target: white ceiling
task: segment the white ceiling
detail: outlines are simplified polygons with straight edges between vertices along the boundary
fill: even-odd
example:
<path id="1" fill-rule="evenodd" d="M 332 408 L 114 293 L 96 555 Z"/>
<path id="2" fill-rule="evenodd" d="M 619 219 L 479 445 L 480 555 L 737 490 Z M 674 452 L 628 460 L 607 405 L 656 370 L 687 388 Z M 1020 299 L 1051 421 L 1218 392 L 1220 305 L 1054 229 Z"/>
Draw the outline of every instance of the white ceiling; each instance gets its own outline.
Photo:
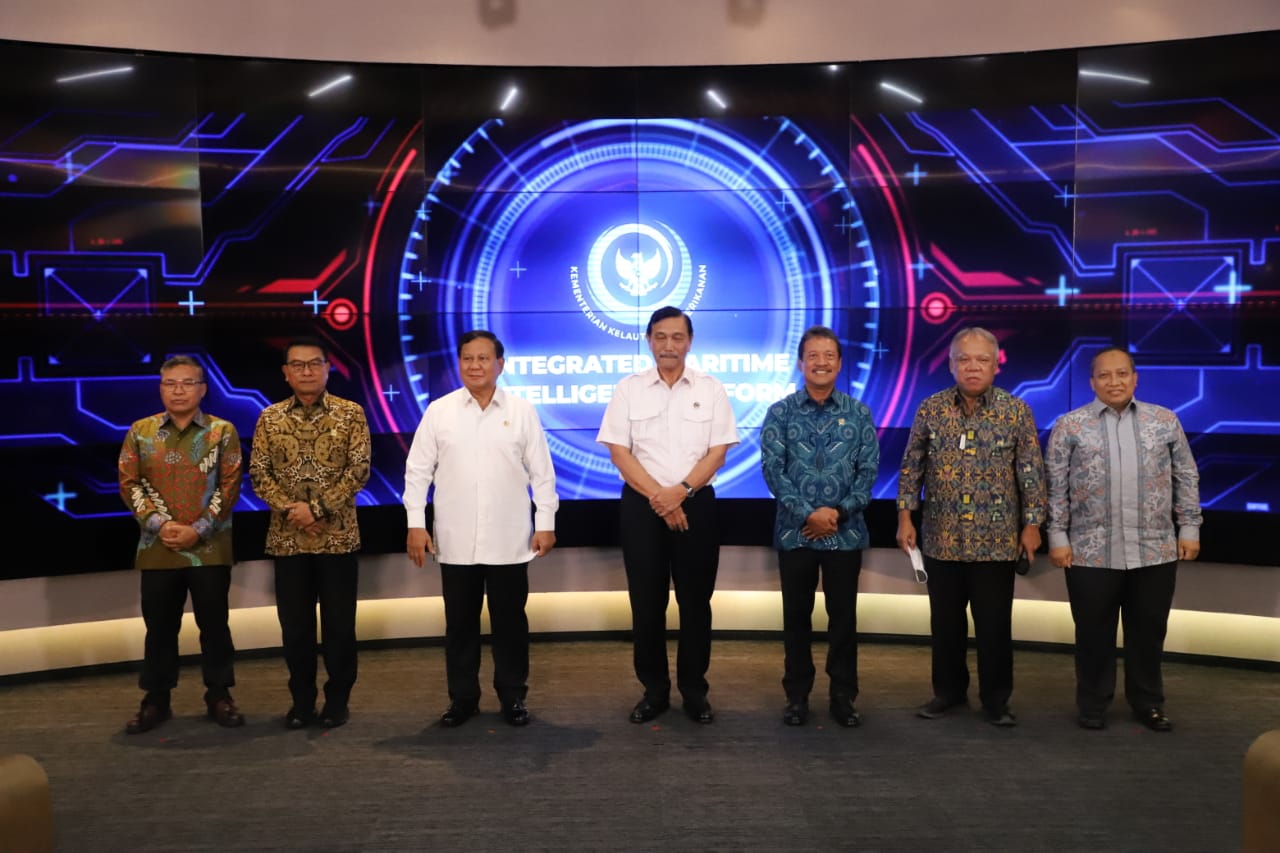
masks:
<path id="1" fill-rule="evenodd" d="M 4 0 L 0 8 L 0 38 L 157 51 L 332 60 L 495 65 L 709 65 L 856 60 L 1004 52 L 1161 40 L 1280 28 L 1280 0 L 868 0 L 110 0 Z"/>

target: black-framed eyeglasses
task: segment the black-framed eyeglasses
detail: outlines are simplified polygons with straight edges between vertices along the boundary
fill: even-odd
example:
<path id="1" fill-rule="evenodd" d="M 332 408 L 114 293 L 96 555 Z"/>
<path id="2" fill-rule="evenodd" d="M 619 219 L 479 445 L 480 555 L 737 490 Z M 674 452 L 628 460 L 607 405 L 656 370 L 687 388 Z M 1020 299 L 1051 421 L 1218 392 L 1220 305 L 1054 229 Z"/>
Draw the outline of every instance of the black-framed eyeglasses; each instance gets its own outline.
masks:
<path id="1" fill-rule="evenodd" d="M 319 358 L 306 361 L 294 360 L 286 363 L 289 369 L 300 374 L 308 370 L 315 371 L 319 371 L 324 367 L 326 363 L 325 359 Z"/>

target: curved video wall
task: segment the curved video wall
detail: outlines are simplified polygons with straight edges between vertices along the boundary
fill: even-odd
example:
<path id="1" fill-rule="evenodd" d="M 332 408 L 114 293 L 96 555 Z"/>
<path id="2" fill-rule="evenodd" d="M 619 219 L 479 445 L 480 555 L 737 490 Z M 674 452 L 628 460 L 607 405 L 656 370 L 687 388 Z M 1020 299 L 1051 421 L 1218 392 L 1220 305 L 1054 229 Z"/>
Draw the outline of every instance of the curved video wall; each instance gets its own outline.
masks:
<path id="1" fill-rule="evenodd" d="M 833 326 L 845 341 L 844 388 L 873 409 L 884 452 L 874 498 L 895 497 L 897 465 L 917 401 L 950 383 L 946 345 L 959 327 L 987 326 L 1005 347 L 998 383 L 1029 400 L 1042 429 L 1089 398 L 1088 359 L 1103 345 L 1126 345 L 1140 368 L 1139 397 L 1178 410 L 1202 469 L 1202 503 L 1222 529 L 1257 533 L 1280 504 L 1280 376 L 1276 337 L 1280 210 L 1280 33 L 1102 49 L 856 64 L 682 69 L 519 69 L 354 65 L 119 53 L 0 43 L 6 82 L 0 96 L 0 394 L 0 459 L 10 475 L 2 506 L 23 525 L 4 571 L 7 577 L 127 566 L 134 528 L 115 486 L 115 455 L 130 421 L 159 409 L 156 372 L 167 355 L 192 352 L 207 366 L 206 409 L 235 422 L 247 441 L 260 408 L 288 394 L 280 372 L 280 346 L 293 334 L 319 334 L 333 350 L 330 391 L 364 404 L 375 439 L 373 476 L 359 500 L 372 524 L 395 528 L 408 440 L 429 401 L 459 386 L 453 352 L 462 331 L 491 328 L 508 347 L 503 385 L 538 406 L 551 444 L 565 510 L 617 496 L 619 478 L 593 437 L 616 381 L 651 364 L 642 331 L 652 309 L 674 303 L 694 317 L 693 362 L 726 383 L 742 434 L 716 485 L 755 519 L 769 497 L 759 472 L 758 429 L 768 405 L 796 388 L 798 337 L 813 322 Z M 265 507 L 245 481 L 239 551 L 259 556 L 252 520 Z"/>

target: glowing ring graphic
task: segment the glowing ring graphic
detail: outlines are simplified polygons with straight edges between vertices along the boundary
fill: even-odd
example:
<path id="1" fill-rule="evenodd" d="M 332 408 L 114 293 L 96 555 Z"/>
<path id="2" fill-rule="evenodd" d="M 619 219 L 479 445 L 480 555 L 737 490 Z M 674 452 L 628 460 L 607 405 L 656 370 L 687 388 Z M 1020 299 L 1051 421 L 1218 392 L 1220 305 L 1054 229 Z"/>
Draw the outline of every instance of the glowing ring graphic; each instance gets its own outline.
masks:
<path id="1" fill-rule="evenodd" d="M 344 331 L 354 327 L 359 317 L 358 310 L 353 302 L 346 298 L 336 298 L 325 309 L 323 316 L 333 329 L 340 331 Z"/>
<path id="2" fill-rule="evenodd" d="M 486 122 L 456 149 L 427 191 L 416 222 L 405 240 L 400 273 L 400 335 L 406 383 L 413 391 L 396 403 L 416 405 L 415 419 L 432 397 L 432 377 L 415 367 L 428 345 L 420 343 L 422 317 L 436 316 L 430 347 L 446 359 L 464 328 L 489 327 L 516 352 L 529 352 L 532 338 L 577 339 L 580 352 L 619 344 L 647 356 L 641 330 L 655 304 L 678 304 L 694 313 L 701 340 L 718 345 L 729 335 L 744 352 L 794 354 L 804 328 L 813 323 L 836 326 L 837 313 L 851 317 L 842 333 L 861 352 L 845 361 L 855 394 L 866 390 L 873 358 L 862 353 L 879 347 L 880 273 L 872 242 L 843 173 L 808 135 L 785 118 L 770 118 L 745 129 L 689 120 L 594 120 L 521 141 L 513 151 L 500 142 L 506 126 L 500 119 Z M 539 407 L 567 497 L 605 498 L 617 496 L 618 474 L 593 439 L 604 406 L 586 399 L 564 406 Z M 663 252 L 664 270 L 678 264 L 681 278 L 628 300 L 589 273 L 610 263 L 611 256 L 589 255 L 587 249 L 627 230 L 672 241 L 671 261 Z M 765 310 L 732 310 L 731 285 L 710 275 L 703 289 L 695 271 L 735 263 L 757 282 Z M 590 329 L 578 304 L 555 302 L 570 291 L 562 270 L 534 269 L 536 260 L 579 253 L 580 293 L 601 321 Z M 751 443 L 772 399 L 757 398 L 753 386 L 738 383 L 734 412 L 745 443 Z M 737 452 L 716 479 L 722 494 L 738 483 L 760 477 L 755 454 Z M 792 365 L 752 378 L 772 388 L 797 381 Z M 449 238 L 427 251 L 426 237 L 439 221 Z M 502 382 L 510 388 L 536 382 L 507 371 Z M 848 243 L 849 258 L 829 256 L 830 246 Z M 743 259 L 715 251 L 722 242 L 742 251 Z M 476 189 L 463 196 L 452 191 L 455 181 Z M 439 392 L 458 386 L 451 370 Z M 612 191 L 626 202 L 607 210 Z M 680 198 L 680 206 L 662 207 L 666 197 Z M 692 205 L 702 220 L 685 215 Z M 715 225 L 699 232 L 698 221 Z"/>

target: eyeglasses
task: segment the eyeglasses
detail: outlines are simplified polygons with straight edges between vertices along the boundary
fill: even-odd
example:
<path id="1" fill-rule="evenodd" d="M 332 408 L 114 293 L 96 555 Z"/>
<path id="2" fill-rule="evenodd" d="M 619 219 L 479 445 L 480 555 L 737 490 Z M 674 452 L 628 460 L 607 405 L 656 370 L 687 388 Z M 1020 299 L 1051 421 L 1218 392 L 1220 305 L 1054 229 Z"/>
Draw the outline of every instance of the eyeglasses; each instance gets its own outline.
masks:
<path id="1" fill-rule="evenodd" d="M 187 389 L 191 389 L 197 386 L 205 384 L 204 380 L 182 379 L 184 380 L 164 380 L 160 382 L 160 386 L 167 391 L 172 391 L 179 388 Z"/>
<path id="2" fill-rule="evenodd" d="M 314 371 L 318 371 L 322 369 L 326 363 L 325 359 L 317 358 L 305 362 L 297 360 L 287 362 L 288 368 L 294 372 L 301 373 L 309 370 Z"/>

